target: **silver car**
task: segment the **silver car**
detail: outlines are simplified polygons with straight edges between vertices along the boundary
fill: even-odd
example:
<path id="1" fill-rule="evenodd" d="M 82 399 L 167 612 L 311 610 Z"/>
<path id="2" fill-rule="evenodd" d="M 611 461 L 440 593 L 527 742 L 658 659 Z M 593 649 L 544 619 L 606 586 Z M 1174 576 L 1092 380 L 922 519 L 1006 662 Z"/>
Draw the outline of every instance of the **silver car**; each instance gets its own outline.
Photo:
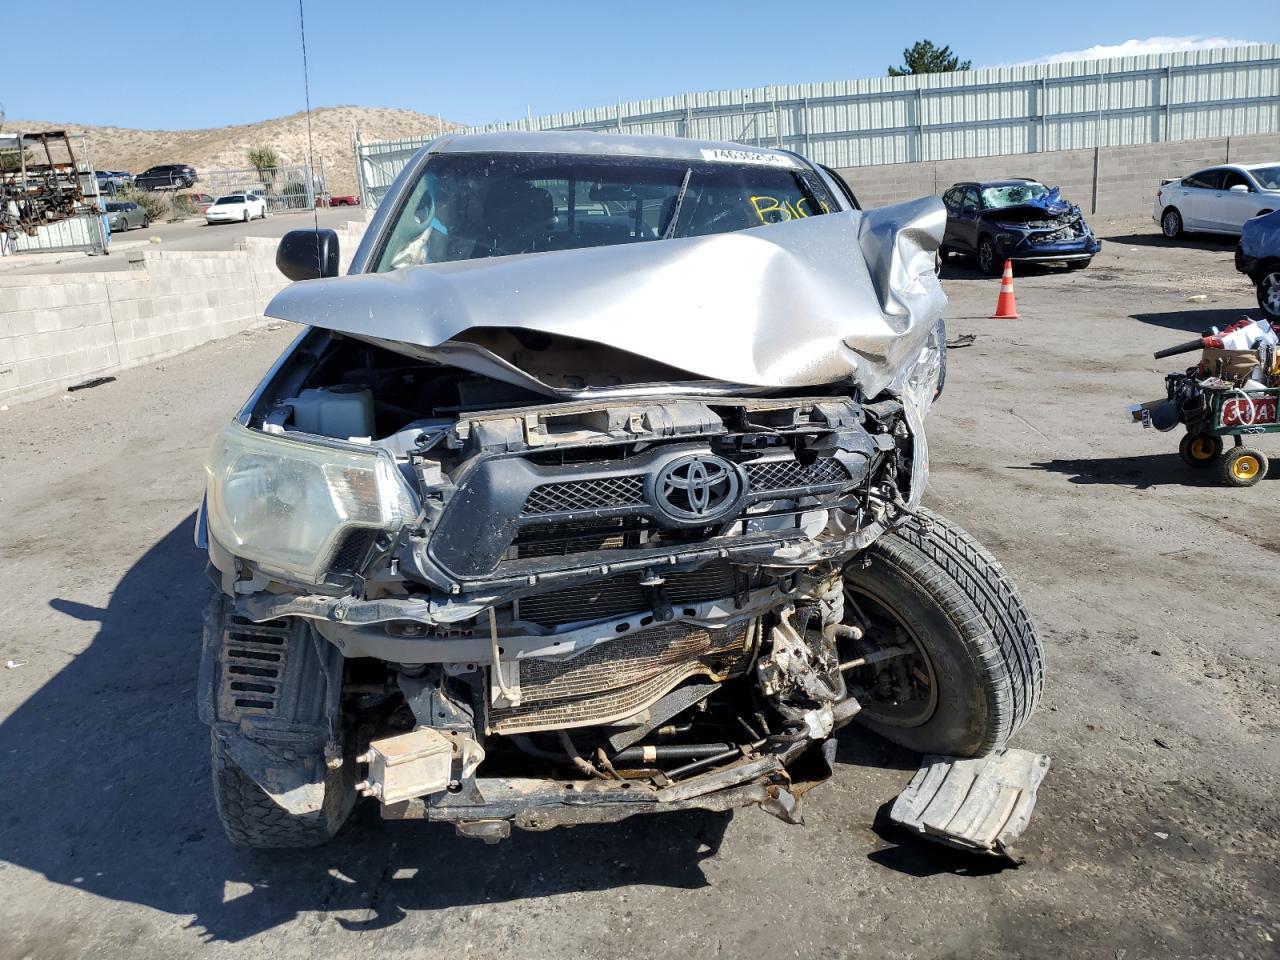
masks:
<path id="1" fill-rule="evenodd" d="M 143 208 L 133 201 L 111 201 L 106 204 L 106 210 L 111 230 L 115 232 L 123 232 L 138 227 L 145 229 L 150 225 L 149 215 Z"/>
<path id="2" fill-rule="evenodd" d="M 1153 218 L 1160 226 L 1164 237 L 1174 239 L 1184 232 L 1201 232 L 1238 235 L 1247 220 L 1280 209 L 1280 162 L 1245 165 L 1225 164 L 1204 169 L 1182 178 L 1163 181 L 1156 194 Z"/>

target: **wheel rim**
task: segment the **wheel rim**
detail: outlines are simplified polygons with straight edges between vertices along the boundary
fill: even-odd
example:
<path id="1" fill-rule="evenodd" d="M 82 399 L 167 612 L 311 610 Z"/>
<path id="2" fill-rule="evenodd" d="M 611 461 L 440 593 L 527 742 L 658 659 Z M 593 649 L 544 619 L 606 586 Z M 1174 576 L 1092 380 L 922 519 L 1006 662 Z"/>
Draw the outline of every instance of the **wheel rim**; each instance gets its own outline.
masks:
<path id="1" fill-rule="evenodd" d="M 1169 211 L 1164 215 L 1163 222 L 1163 228 L 1165 236 L 1171 238 L 1176 236 L 1178 232 L 1180 224 L 1180 219 L 1178 215 L 1175 211 Z"/>
<path id="2" fill-rule="evenodd" d="M 1190 452 L 1193 458 L 1197 460 L 1207 460 L 1212 459 L 1214 453 L 1212 444 L 1203 437 L 1197 437 L 1190 445 Z"/>
<path id="3" fill-rule="evenodd" d="M 990 272 L 993 262 L 993 251 L 989 241 L 981 243 L 979 250 L 979 263 L 983 272 Z"/>
<path id="4" fill-rule="evenodd" d="M 1269 313 L 1280 314 L 1280 271 L 1276 271 L 1263 277 L 1260 285 L 1263 295 L 1261 304 Z"/>
<path id="5" fill-rule="evenodd" d="M 1252 480 L 1260 473 L 1260 462 L 1253 454 L 1245 454 L 1236 458 L 1231 465 L 1232 476 L 1240 480 Z"/>
<path id="6" fill-rule="evenodd" d="M 858 645 L 860 654 L 900 645 L 914 647 L 914 654 L 850 669 L 845 674 L 846 680 L 864 687 L 866 694 L 859 697 L 862 717 L 889 726 L 908 728 L 922 726 L 932 717 L 937 707 L 937 686 L 936 673 L 923 645 L 910 625 L 883 600 L 860 585 L 856 587 L 845 581 L 846 622 L 852 622 L 864 629 L 864 636 Z"/>

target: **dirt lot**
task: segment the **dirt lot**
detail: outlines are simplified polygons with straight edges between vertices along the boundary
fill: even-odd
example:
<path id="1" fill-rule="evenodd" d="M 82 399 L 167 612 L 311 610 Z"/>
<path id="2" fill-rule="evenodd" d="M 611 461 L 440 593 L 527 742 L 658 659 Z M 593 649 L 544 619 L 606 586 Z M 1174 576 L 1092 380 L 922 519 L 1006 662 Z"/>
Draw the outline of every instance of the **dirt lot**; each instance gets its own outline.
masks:
<path id="1" fill-rule="evenodd" d="M 0 411 L 0 666 L 0 732 L 0 958 L 183 957 L 190 955 L 450 957 L 991 956 L 1138 958 L 1276 956 L 1280 948 L 1280 574 L 1280 465 L 1254 489 L 1231 492 L 1189 472 L 1176 457 L 1176 438 L 1125 424 L 1125 405 L 1158 396 L 1166 365 L 1150 353 L 1252 307 L 1252 291 L 1232 267 L 1229 243 L 1160 241 L 1147 220 L 1095 224 L 1111 241 L 1086 272 L 1028 271 L 1016 279 L 1021 321 L 988 321 L 997 285 L 956 266 L 946 271 L 951 336 L 976 334 L 973 345 L 952 351 L 946 396 L 932 415 L 932 502 L 988 544 L 1019 580 L 1046 639 L 1049 679 L 1045 702 L 1018 742 L 1054 757 L 1019 868 L 1007 870 L 913 842 L 885 827 L 879 813 L 908 780 L 915 758 L 860 733 L 845 736 L 837 778 L 806 800 L 806 826 L 789 827 L 761 813 L 641 819 L 615 826 L 520 836 L 495 847 L 456 838 L 448 826 L 383 822 L 364 809 L 332 846 L 317 852 L 256 855 L 230 848 L 216 824 L 207 779 L 207 737 L 194 712 L 199 612 L 208 590 L 190 534 L 206 443 L 293 332 L 282 327 L 220 342 L 97 389 Z"/>

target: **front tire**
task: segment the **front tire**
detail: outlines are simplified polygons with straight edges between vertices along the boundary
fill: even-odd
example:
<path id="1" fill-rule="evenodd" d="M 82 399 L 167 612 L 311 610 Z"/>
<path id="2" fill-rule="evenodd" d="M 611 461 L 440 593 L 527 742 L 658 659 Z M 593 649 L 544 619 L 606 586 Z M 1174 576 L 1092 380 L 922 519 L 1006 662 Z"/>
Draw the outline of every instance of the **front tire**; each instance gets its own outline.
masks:
<path id="1" fill-rule="evenodd" d="M 893 533 L 882 537 L 845 568 L 846 618 L 865 627 L 864 647 L 914 646 L 914 654 L 850 670 L 845 677 L 852 687 L 862 687 L 860 723 L 887 739 L 917 752 L 965 757 L 982 756 L 1003 748 L 1034 711 L 1043 689 L 1043 651 L 1033 623 L 1013 582 L 996 559 L 961 528 L 940 516 L 924 511 Z M 896 672 L 887 684 L 884 673 Z"/>
<path id="2" fill-rule="evenodd" d="M 997 259 L 994 243 L 989 236 L 984 235 L 979 242 L 977 250 L 978 265 L 981 272 L 988 276 L 995 276 L 1001 271 Z"/>
<path id="3" fill-rule="evenodd" d="M 215 804 L 219 818 L 230 841 L 237 846 L 261 849 L 316 847 L 332 839 L 345 821 L 354 803 L 354 789 L 345 773 L 349 764 L 339 771 L 328 771 L 323 809 L 313 813 L 293 814 L 281 807 L 234 763 L 218 734 L 211 730 L 211 768 Z"/>
<path id="4" fill-rule="evenodd" d="M 1161 217 L 1161 228 L 1163 236 L 1167 239 L 1177 239 L 1183 234 L 1184 226 L 1180 213 L 1176 208 L 1170 207 L 1165 210 Z"/>

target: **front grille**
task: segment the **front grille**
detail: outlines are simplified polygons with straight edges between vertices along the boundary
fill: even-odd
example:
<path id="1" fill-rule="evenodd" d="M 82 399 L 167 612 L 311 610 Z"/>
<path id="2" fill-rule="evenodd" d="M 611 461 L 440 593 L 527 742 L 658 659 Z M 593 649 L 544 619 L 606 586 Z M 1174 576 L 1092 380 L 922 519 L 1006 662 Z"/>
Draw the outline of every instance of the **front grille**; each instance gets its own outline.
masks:
<path id="1" fill-rule="evenodd" d="M 520 599 L 519 604 L 519 618 L 550 629 L 571 622 L 606 619 L 623 616 L 649 607 L 644 588 L 639 584 L 640 576 L 636 574 L 627 574 Z"/>
<path id="2" fill-rule="evenodd" d="M 221 677 L 220 702 L 224 708 L 230 708 L 242 715 L 271 715 L 278 705 L 283 682 L 290 627 L 286 621 L 276 620 L 258 624 L 234 615 L 228 619 L 224 640 Z"/>
<path id="3" fill-rule="evenodd" d="M 695 570 L 670 575 L 663 586 L 668 600 L 674 605 L 695 603 L 734 595 L 737 589 L 738 579 L 734 567 L 726 561 L 708 564 Z"/>
<path id="4" fill-rule="evenodd" d="M 747 470 L 750 487 L 753 492 L 761 492 L 836 485 L 845 483 L 850 477 L 841 463 L 833 458 L 821 458 L 806 466 L 794 460 L 772 461 L 747 465 Z"/>
<path id="5" fill-rule="evenodd" d="M 626 475 L 614 477 L 546 484 L 537 487 L 528 495 L 521 513 L 526 516 L 637 506 L 646 504 L 644 475 Z M 850 478 L 844 467 L 835 458 L 821 458 L 805 466 L 793 460 L 778 460 L 746 465 L 750 491 L 754 493 L 815 487 L 828 487 L 842 484 Z"/>
<path id="6" fill-rule="evenodd" d="M 570 623 L 612 619 L 651 609 L 650 596 L 641 582 L 643 574 L 630 573 L 519 600 L 519 619 L 550 629 Z M 691 571 L 666 573 L 661 588 L 672 605 L 690 604 L 732 596 L 737 591 L 737 579 L 733 566 L 726 562 L 715 562 Z"/>
<path id="7" fill-rule="evenodd" d="M 658 626 L 599 644 L 572 658 L 534 659 L 519 661 L 521 703 L 519 707 L 494 709 L 489 716 L 493 730 L 504 734 L 615 722 L 638 712 L 685 680 L 698 674 L 722 681 L 746 668 L 747 622 L 718 630 L 675 624 Z"/>
<path id="8" fill-rule="evenodd" d="M 638 519 L 608 518 L 595 521 L 557 523 L 541 527 L 526 528 L 511 543 L 520 559 L 556 556 L 567 556 L 602 550 L 634 549 L 640 546 L 649 526 L 646 521 Z"/>
<path id="9" fill-rule="evenodd" d="M 534 515 L 639 505 L 644 504 L 644 477 L 640 475 L 621 476 L 542 485 L 531 491 L 524 504 L 522 511 L 523 515 Z"/>

